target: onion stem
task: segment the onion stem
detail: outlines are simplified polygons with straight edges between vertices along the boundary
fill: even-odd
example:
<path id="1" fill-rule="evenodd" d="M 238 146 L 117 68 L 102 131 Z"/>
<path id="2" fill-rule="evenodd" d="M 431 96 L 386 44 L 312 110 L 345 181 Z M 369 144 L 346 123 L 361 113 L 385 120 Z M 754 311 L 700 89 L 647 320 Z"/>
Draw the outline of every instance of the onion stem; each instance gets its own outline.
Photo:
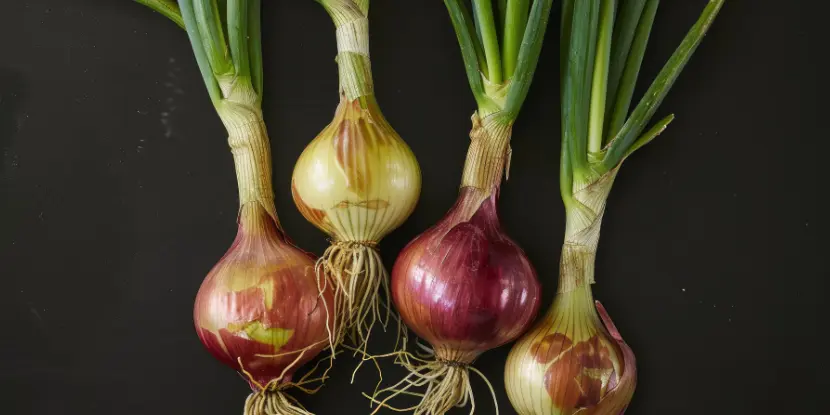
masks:
<path id="1" fill-rule="evenodd" d="M 215 106 L 222 98 L 222 94 L 216 79 L 211 69 L 207 54 L 204 48 L 202 38 L 193 8 L 192 0 L 184 0 L 180 2 L 181 12 L 197 63 L 208 91 Z"/>
<path id="2" fill-rule="evenodd" d="M 530 4 L 528 0 L 507 0 L 504 15 L 503 46 L 504 78 L 507 80 L 511 79 L 515 71 L 522 39 L 523 39 L 528 19 Z"/>
<path id="3" fill-rule="evenodd" d="M 227 23 L 228 27 L 234 29 L 228 31 L 228 43 L 236 77 L 250 77 L 248 35 L 249 33 L 248 29 L 249 15 L 247 7 L 249 0 L 227 0 Z"/>
<path id="4" fill-rule="evenodd" d="M 553 0 L 535 0 L 532 6 L 517 59 L 516 69 L 510 82 L 503 111 L 505 120 L 512 122 L 517 118 L 522 105 L 526 98 L 536 70 L 545 35 Z"/>
<path id="5" fill-rule="evenodd" d="M 491 101 L 487 96 L 485 92 L 482 76 L 487 76 L 487 66 L 478 37 L 474 35 L 475 31 L 473 25 L 473 21 L 469 11 L 464 3 L 460 0 L 444 0 L 445 4 L 447 8 L 461 48 L 461 52 L 471 90 L 480 109 L 491 105 Z"/>
<path id="6" fill-rule="evenodd" d="M 270 145 L 260 107 L 263 82 L 260 19 L 262 0 L 180 0 L 179 7 L 160 1 L 142 3 L 156 9 L 166 4 L 171 15 L 180 17 L 188 34 L 198 65 L 209 94 L 218 113 L 228 132 L 228 141 L 233 154 L 238 182 L 240 208 L 248 202 L 258 202 L 278 223 L 273 201 L 274 195 L 272 187 Z"/>
<path id="7" fill-rule="evenodd" d="M 361 2 L 350 0 L 319 0 L 331 17 L 335 25 L 338 51 L 337 59 L 341 92 L 350 101 L 361 99 L 361 104 L 365 109 L 368 104 L 363 98 L 373 95 L 374 91 L 369 53 L 369 45 L 368 0 Z"/>
<path id="8" fill-rule="evenodd" d="M 600 19 L 592 84 L 589 122 L 588 151 L 594 153 L 600 152 L 603 140 L 603 129 L 610 59 L 616 4 L 616 0 L 602 0 Z"/>
<path id="9" fill-rule="evenodd" d="M 217 0 L 192 0 L 194 14 L 197 26 L 204 49 L 212 70 L 217 78 L 233 76 L 234 72 L 233 62 L 230 58 L 230 54 L 222 24 L 221 13 L 219 9 Z"/>
<path id="10" fill-rule="evenodd" d="M 473 0 L 474 12 L 479 24 L 479 30 L 481 39 L 484 49 L 488 70 L 488 79 L 490 83 L 498 85 L 502 83 L 503 78 L 498 38 L 493 13 L 491 0 Z"/>
<path id="11" fill-rule="evenodd" d="M 238 184 L 240 208 L 247 203 L 257 202 L 277 221 L 277 217 L 274 205 L 274 195 L 271 174 L 271 167 L 270 144 L 265 125 L 260 112 L 257 108 L 247 105 L 225 101 L 218 108 L 218 112 L 229 134 L 228 141 L 233 155 Z"/>
<path id="12" fill-rule="evenodd" d="M 253 86 L 259 100 L 261 101 L 264 87 L 264 81 L 262 57 L 261 36 L 261 0 L 248 0 L 248 30 L 247 34 L 248 48 L 249 69 Z"/>

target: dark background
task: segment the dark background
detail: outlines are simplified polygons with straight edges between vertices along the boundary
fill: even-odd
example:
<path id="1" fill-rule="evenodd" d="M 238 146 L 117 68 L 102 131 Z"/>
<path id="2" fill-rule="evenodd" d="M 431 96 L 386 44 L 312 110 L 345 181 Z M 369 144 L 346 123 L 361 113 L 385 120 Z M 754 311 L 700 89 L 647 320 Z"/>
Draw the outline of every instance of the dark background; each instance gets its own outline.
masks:
<path id="1" fill-rule="evenodd" d="M 243 380 L 205 353 L 192 328 L 192 301 L 203 277 L 229 245 L 235 233 L 236 185 L 224 131 L 209 101 L 184 33 L 161 17 L 127 0 L 5 0 L 0 7 L 0 204 L 0 412 L 12 414 L 240 414 L 247 391 Z M 599 254 L 596 290 L 638 358 L 640 381 L 629 414 L 818 414 L 830 356 L 817 332 L 827 328 L 822 318 L 828 234 L 825 162 L 830 137 L 823 126 L 827 112 L 826 21 L 816 1 L 731 0 L 658 114 L 678 114 L 668 132 L 625 164 L 610 198 Z M 413 148 L 423 168 L 423 194 L 418 208 L 406 224 L 383 241 L 383 252 L 388 266 L 405 243 L 439 219 L 453 203 L 468 143 L 469 118 L 474 107 L 447 12 L 439 1 L 374 1 L 371 12 L 373 61 L 378 98 L 389 120 Z M 290 199 L 289 182 L 294 162 L 304 147 L 331 118 L 337 99 L 334 29 L 326 13 L 311 0 L 265 1 L 266 90 L 264 108 L 272 139 L 277 207 L 287 231 L 301 246 L 320 254 L 326 245 L 325 237 L 302 218 Z M 564 221 L 558 190 L 558 14 L 556 10 L 534 85 L 514 133 L 512 170 L 500 204 L 505 229 L 526 249 L 544 284 L 546 307 L 555 288 Z M 696 19 L 707 1 L 663 1 L 640 80 L 650 81 Z M 353 362 L 343 357 L 326 387 L 317 396 L 299 398 L 318 414 L 367 414 L 368 402 L 359 394 L 372 386 L 376 374 L 370 369 L 360 372 L 356 385 L 348 384 Z M 484 354 L 476 364 L 496 386 L 502 415 L 514 413 L 503 390 L 503 366 L 508 346 Z M 485 386 L 476 379 L 479 414 L 494 414 Z M 404 372 L 390 364 L 384 369 L 387 380 L 398 379 Z"/>

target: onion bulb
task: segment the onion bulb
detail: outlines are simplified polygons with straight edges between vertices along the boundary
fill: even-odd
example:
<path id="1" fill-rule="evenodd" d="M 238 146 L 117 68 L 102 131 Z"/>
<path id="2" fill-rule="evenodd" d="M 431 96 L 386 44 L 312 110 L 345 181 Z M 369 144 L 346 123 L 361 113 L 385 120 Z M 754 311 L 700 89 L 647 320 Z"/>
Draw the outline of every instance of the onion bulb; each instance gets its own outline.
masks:
<path id="1" fill-rule="evenodd" d="M 311 415 L 295 399 L 284 393 L 285 388 L 294 387 L 313 393 L 308 383 L 325 380 L 325 376 L 309 380 L 314 369 L 297 380 L 294 376 L 298 369 L 325 348 L 336 319 L 330 312 L 333 302 L 332 290 L 319 285 L 314 271 L 315 259 L 290 243 L 280 226 L 275 209 L 271 173 L 270 142 L 263 119 L 261 104 L 263 81 L 260 23 L 261 1 L 224 2 L 220 8 L 216 0 L 178 0 L 178 6 L 170 0 L 147 0 L 143 2 L 186 29 L 197 62 L 212 102 L 225 127 L 236 170 L 239 199 L 237 236 L 231 247 L 205 278 L 197 295 L 193 314 L 196 331 L 203 344 L 214 357 L 244 375 L 253 391 L 245 403 L 244 415 Z"/>
<path id="2" fill-rule="evenodd" d="M 502 179 L 508 176 L 512 151 L 510 144 L 513 126 L 530 87 L 544 39 L 552 0 L 538 0 L 512 3 L 501 9 L 501 18 L 497 18 L 496 8 L 490 0 L 472 1 L 474 19 L 465 1 L 445 0 L 446 5 L 460 45 L 470 87 L 478 106 L 472 117 L 471 141 L 464 166 L 458 200 L 442 220 L 414 240 L 400 253 L 392 271 L 392 290 L 394 303 L 406 325 L 430 345 L 421 345 L 427 352 L 425 356 L 415 357 L 404 350 L 394 354 L 410 374 L 396 384 L 376 392 L 371 398 L 377 409 L 387 406 L 390 399 L 403 394 L 414 394 L 422 398 L 412 409 L 417 414 L 442 414 L 453 408 L 475 403 L 470 383 L 470 372 L 480 375 L 496 397 L 491 385 L 484 375 L 472 366 L 475 359 L 484 352 L 514 340 L 526 330 L 535 318 L 539 306 L 540 288 L 535 271 L 521 248 L 502 231 L 496 208 Z M 426 390 L 416 393 L 413 388 Z"/>
<path id="3" fill-rule="evenodd" d="M 593 184 L 573 192 L 573 200 L 581 204 L 581 208 L 568 210 L 565 239 L 560 262 L 559 290 L 547 315 L 514 345 L 506 363 L 505 384 L 511 403 L 520 415 L 569 415 L 579 413 L 621 415 L 630 401 L 636 386 L 636 361 L 632 351 L 623 340 L 602 306 L 594 303 L 591 288 L 594 278 L 595 260 L 600 228 L 607 197 L 616 175 L 615 169 Z"/>
<path id="4" fill-rule="evenodd" d="M 197 333 L 208 351 L 219 361 L 244 374 L 255 393 L 250 396 L 246 406 L 254 407 L 272 400 L 277 402 L 288 398 L 279 392 L 287 387 L 305 383 L 306 379 L 294 381 L 293 376 L 299 367 L 311 360 L 328 345 L 327 307 L 332 301 L 332 290 L 327 290 L 320 297 L 314 271 L 314 258 L 287 242 L 273 218 L 257 203 L 249 203 L 241 206 L 238 234 L 232 246 L 204 280 L 196 298 L 194 317 Z M 271 412 L 249 412 L 254 414 Z"/>
<path id="5" fill-rule="evenodd" d="M 610 190 L 623 161 L 638 149 L 662 133 L 674 117 L 670 115 L 647 129 L 650 120 L 722 7 L 724 0 L 710 0 L 702 15 L 634 109 L 629 112 L 643 56 L 659 4 L 658 0 L 621 2 L 618 9 L 614 2 L 563 2 L 562 26 L 570 29 L 562 32 L 562 152 L 560 160 L 560 190 L 566 213 L 565 237 L 561 253 L 558 291 L 551 309 L 543 319 L 513 347 L 506 363 L 505 382 L 511 403 L 520 415 L 571 415 L 575 414 L 620 415 L 625 412 L 636 388 L 637 370 L 634 354 L 623 340 L 604 308 L 593 300 L 591 286 L 595 281 L 595 264 L 601 224 Z"/>
<path id="6" fill-rule="evenodd" d="M 385 329 L 390 317 L 390 309 L 383 307 L 378 291 L 383 290 L 388 298 L 388 277 L 377 248 L 380 240 L 403 223 L 413 211 L 419 197 L 421 181 L 419 166 L 411 150 L 385 119 L 374 96 L 368 49 L 368 1 L 338 0 L 321 0 L 322 4 L 330 14 L 336 25 L 340 79 L 340 101 L 332 121 L 306 148 L 297 161 L 292 178 L 292 192 L 295 203 L 305 218 L 331 237 L 331 245 L 319 259 L 317 270 L 319 277 L 335 288 L 334 315 L 339 317 L 331 340 L 333 347 L 349 334 L 353 344 L 365 352 L 369 335 L 375 322 L 381 322 Z"/>
<path id="7" fill-rule="evenodd" d="M 400 382 L 379 392 L 376 396 L 388 393 L 388 397 L 380 402 L 382 407 L 389 399 L 414 387 L 427 387 L 419 406 L 414 408 L 416 414 L 442 414 L 456 406 L 463 406 L 473 398 L 470 386 L 469 371 L 482 375 L 471 365 L 481 353 L 514 340 L 530 326 L 539 308 L 540 287 L 533 267 L 520 247 L 504 233 L 500 225 L 496 207 L 501 177 L 507 157 L 510 127 L 491 120 L 482 121 L 475 115 L 470 148 L 458 200 L 442 220 L 407 245 L 397 259 L 392 272 L 392 291 L 394 303 L 406 325 L 429 344 L 427 359 L 418 359 L 405 354 L 401 360 L 411 373 Z"/>

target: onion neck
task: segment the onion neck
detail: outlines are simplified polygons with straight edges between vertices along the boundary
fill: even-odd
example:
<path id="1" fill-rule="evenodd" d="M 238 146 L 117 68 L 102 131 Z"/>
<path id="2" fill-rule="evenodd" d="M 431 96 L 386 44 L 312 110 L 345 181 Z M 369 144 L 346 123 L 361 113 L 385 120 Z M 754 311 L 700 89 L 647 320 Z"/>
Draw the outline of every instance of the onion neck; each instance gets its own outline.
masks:
<path id="1" fill-rule="evenodd" d="M 338 5 L 326 7 L 336 26 L 337 50 L 338 48 L 337 60 L 339 72 L 340 91 L 350 102 L 360 98 L 373 95 L 374 91 L 369 52 L 369 24 L 367 15 L 351 2 L 342 2 Z"/>
<path id="2" fill-rule="evenodd" d="M 280 227 L 274 204 L 274 194 L 272 186 L 270 145 L 264 121 L 259 107 L 253 103 L 246 103 L 224 100 L 217 105 L 217 109 L 229 135 L 228 140 L 234 160 L 239 192 L 240 216 L 240 221 L 253 220 L 254 215 L 246 215 L 244 211 L 245 206 L 251 203 L 256 203 L 272 217 L 278 228 Z M 253 228 L 259 226 L 252 223 Z"/>
<path id="3" fill-rule="evenodd" d="M 485 198 L 490 196 L 501 184 L 502 175 L 509 171 L 510 151 L 510 142 L 512 130 L 512 123 L 505 123 L 498 113 L 481 118 L 478 112 L 471 117 L 473 125 L 470 135 L 471 141 L 463 171 L 461 187 L 471 187 L 480 190 Z"/>
<path id="4" fill-rule="evenodd" d="M 566 205 L 566 228 L 560 263 L 560 275 L 558 292 L 561 294 L 575 291 L 585 287 L 590 294 L 590 285 L 595 282 L 595 261 L 602 220 L 606 205 L 607 198 L 614 181 L 616 169 L 602 176 L 598 180 L 588 183 L 574 182 L 573 194 Z"/>

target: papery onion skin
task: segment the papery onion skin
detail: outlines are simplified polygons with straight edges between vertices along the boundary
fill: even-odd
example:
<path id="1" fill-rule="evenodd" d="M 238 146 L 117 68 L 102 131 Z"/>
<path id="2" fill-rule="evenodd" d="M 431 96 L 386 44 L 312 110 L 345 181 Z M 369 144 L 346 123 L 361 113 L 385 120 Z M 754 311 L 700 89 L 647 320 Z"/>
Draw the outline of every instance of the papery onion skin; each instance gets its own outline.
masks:
<path id="1" fill-rule="evenodd" d="M 506 365 L 505 384 L 512 405 L 520 415 L 565 415 L 578 414 L 617 415 L 622 414 L 630 401 L 636 386 L 636 363 L 633 352 L 622 339 L 605 311 L 599 304 L 600 314 L 594 308 L 588 286 L 570 293 L 558 296 L 552 309 L 544 319 L 517 342 L 511 351 Z"/>
<path id="2" fill-rule="evenodd" d="M 567 209 L 566 233 L 561 255 L 558 293 L 547 315 L 514 345 L 508 357 L 505 369 L 505 386 L 512 405 L 520 415 L 570 415 L 575 414 L 618 415 L 624 412 L 636 388 L 636 362 L 633 352 L 623 340 L 602 306 L 594 302 L 591 287 L 594 282 L 596 253 L 606 201 L 616 175 L 616 169 L 588 185 L 576 184 L 572 202 L 580 207 Z"/>
<path id="3" fill-rule="evenodd" d="M 315 357 L 328 343 L 326 305 L 331 302 L 332 295 L 329 289 L 319 293 L 314 270 L 314 259 L 285 240 L 274 219 L 256 202 L 244 204 L 240 210 L 238 234 L 232 246 L 206 277 L 198 293 L 194 309 L 194 320 L 199 337 L 210 353 L 223 363 L 238 371 L 247 370 L 257 384 L 250 384 L 255 391 L 276 379 L 281 383 L 289 382 L 293 373 L 301 366 Z M 279 379 L 284 370 L 286 375 Z"/>
<path id="4" fill-rule="evenodd" d="M 482 200 L 482 191 L 472 187 L 462 187 L 457 203 L 440 222 L 411 242 L 399 255 L 392 272 L 392 293 L 395 304 L 404 321 L 415 333 L 433 346 L 438 359 L 469 364 L 482 352 L 515 340 L 532 322 L 539 308 L 540 288 L 535 271 L 522 250 L 501 230 L 496 209 L 497 190 Z"/>
<path id="5" fill-rule="evenodd" d="M 342 96 L 333 121 L 306 147 L 297 162 L 292 179 L 292 195 L 297 206 L 306 219 L 325 232 L 341 241 L 376 242 L 402 224 L 414 210 L 420 194 L 421 182 L 420 168 L 411 150 L 384 118 L 372 95 L 351 101 Z M 364 109 L 361 102 L 368 103 Z"/>

